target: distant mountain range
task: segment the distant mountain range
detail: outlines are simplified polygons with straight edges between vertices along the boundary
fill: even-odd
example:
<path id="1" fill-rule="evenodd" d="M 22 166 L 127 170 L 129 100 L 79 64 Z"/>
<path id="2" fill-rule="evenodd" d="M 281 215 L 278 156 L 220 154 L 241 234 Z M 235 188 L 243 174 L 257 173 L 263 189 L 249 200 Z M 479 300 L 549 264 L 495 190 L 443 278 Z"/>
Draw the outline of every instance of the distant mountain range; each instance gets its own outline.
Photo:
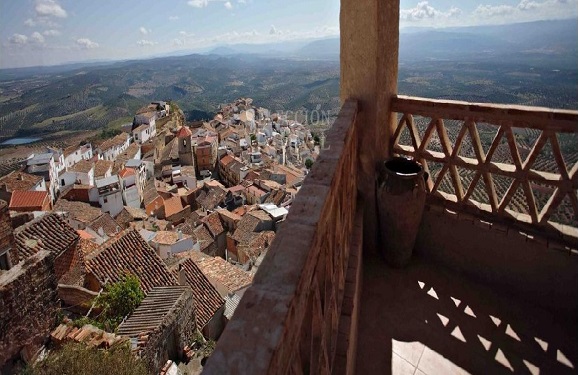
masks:
<path id="1" fill-rule="evenodd" d="M 400 30 L 400 60 L 413 60 L 432 59 L 436 60 L 489 59 L 505 53 L 511 57 L 515 55 L 526 58 L 534 56 L 543 57 L 549 55 L 555 55 L 557 59 L 569 59 L 568 63 L 575 63 L 578 50 L 578 22 L 575 18 L 566 20 L 542 21 L 503 25 L 444 28 L 440 29 L 430 28 L 410 28 Z M 309 59 L 338 59 L 340 47 L 339 37 L 303 42 L 293 42 L 289 44 L 229 45 L 217 47 L 207 53 L 211 54 L 222 55 L 253 54 L 281 57 Z"/>

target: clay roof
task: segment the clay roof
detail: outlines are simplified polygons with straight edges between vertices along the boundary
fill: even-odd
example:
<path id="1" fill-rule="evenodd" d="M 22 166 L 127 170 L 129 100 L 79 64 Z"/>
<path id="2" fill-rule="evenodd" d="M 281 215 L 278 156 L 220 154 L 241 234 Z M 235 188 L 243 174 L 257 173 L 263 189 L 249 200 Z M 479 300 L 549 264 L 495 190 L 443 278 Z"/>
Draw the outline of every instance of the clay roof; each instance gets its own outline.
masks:
<path id="1" fill-rule="evenodd" d="M 209 230 L 212 236 L 215 237 L 225 231 L 225 229 L 224 229 L 219 215 L 218 212 L 213 212 L 202 220 L 205 224 Z"/>
<path id="2" fill-rule="evenodd" d="M 19 191 L 17 190 L 12 193 L 9 206 L 9 210 L 17 210 L 20 208 L 36 208 L 41 211 L 43 206 L 47 200 L 49 196 L 47 191 Z"/>
<path id="3" fill-rule="evenodd" d="M 225 199 L 226 195 L 226 191 L 219 187 L 214 187 L 210 186 L 207 190 L 202 190 L 197 199 L 197 203 L 205 209 L 208 210 L 212 210 L 220 204 Z"/>
<path id="4" fill-rule="evenodd" d="M 220 210 L 216 211 L 217 212 L 222 216 L 230 219 L 236 222 L 241 220 L 242 217 L 236 214 L 225 209 Z"/>
<path id="5" fill-rule="evenodd" d="M 220 161 L 223 166 L 227 166 L 230 162 L 234 161 L 234 159 L 231 155 L 227 155 L 222 158 L 221 159 Z"/>
<path id="6" fill-rule="evenodd" d="M 164 328 L 170 326 L 170 321 L 176 319 L 178 315 L 177 310 L 184 309 L 185 301 L 193 299 L 193 294 L 190 286 L 164 286 L 153 288 L 133 313 L 129 316 L 127 320 L 120 324 L 117 331 L 118 335 L 134 338 L 155 330 Z"/>
<path id="7" fill-rule="evenodd" d="M 95 162 L 95 167 L 94 174 L 95 178 L 98 177 L 104 177 L 107 171 L 112 170 L 114 163 L 113 161 L 101 160 L 99 160 Z"/>
<path id="8" fill-rule="evenodd" d="M 135 174 L 135 173 L 134 169 L 124 167 L 118 174 L 121 178 L 125 178 L 129 176 L 134 176 Z"/>
<path id="9" fill-rule="evenodd" d="M 164 244 L 171 245 L 179 241 L 179 234 L 178 232 L 170 231 L 157 231 L 153 241 L 159 244 Z M 181 234 L 181 239 L 185 239 L 190 238 L 192 237 L 186 234 Z"/>
<path id="10" fill-rule="evenodd" d="M 255 217 L 261 221 L 270 221 L 272 220 L 270 215 L 266 212 L 264 210 L 258 209 L 259 210 L 254 210 L 249 213 L 249 215 L 251 215 Z"/>
<path id="11" fill-rule="evenodd" d="M 215 280 L 217 281 L 226 287 L 229 293 L 233 293 L 252 284 L 253 279 L 253 275 L 239 268 L 219 257 L 211 257 L 201 258 L 194 259 L 194 260 L 204 274 L 211 280 Z"/>
<path id="12" fill-rule="evenodd" d="M 159 195 L 156 188 L 154 180 L 150 179 L 145 185 L 143 192 L 143 200 L 145 205 L 147 205 L 152 202 L 159 197 Z"/>
<path id="13" fill-rule="evenodd" d="M 54 211 L 62 211 L 70 213 L 70 217 L 78 221 L 88 224 L 100 217 L 103 213 L 101 210 L 83 202 L 74 201 L 70 201 L 63 199 L 57 201 L 54 207 Z"/>
<path id="14" fill-rule="evenodd" d="M 196 239 L 196 240 L 200 242 L 200 251 L 203 251 L 214 243 L 214 240 L 209 231 L 206 227 L 201 225 L 194 229 L 193 233 Z"/>
<path id="15" fill-rule="evenodd" d="M 94 163 L 92 161 L 86 160 L 82 160 L 74 164 L 70 169 L 70 171 L 78 172 L 83 173 L 89 173 L 92 168 L 94 167 Z"/>
<path id="16" fill-rule="evenodd" d="M 96 219 L 91 222 L 88 226 L 94 231 L 98 233 L 99 229 L 102 228 L 105 234 L 110 237 L 115 236 L 118 232 L 120 228 L 118 224 L 108 213 L 104 213 Z"/>
<path id="17" fill-rule="evenodd" d="M 99 148 L 103 151 L 105 151 L 115 146 L 119 146 L 124 144 L 127 140 L 128 139 L 128 135 L 124 133 L 121 133 L 114 137 L 105 141 L 101 144 Z"/>
<path id="18" fill-rule="evenodd" d="M 129 226 L 129 222 L 130 223 L 136 220 L 145 220 L 149 217 L 143 209 L 130 207 L 126 205 L 121 212 L 114 218 L 115 222 L 123 228 L 123 229 Z"/>
<path id="19" fill-rule="evenodd" d="M 197 323 L 200 328 L 204 327 L 211 319 L 219 309 L 223 306 L 225 302 L 218 292 L 199 268 L 192 259 L 187 259 L 178 264 L 185 272 L 187 283 L 191 286 L 196 304 L 196 309 Z M 179 269 L 174 269 L 177 274 Z"/>
<path id="20" fill-rule="evenodd" d="M 44 179 L 41 176 L 33 175 L 23 172 L 17 171 L 13 171 L 7 175 L 0 178 L 0 186 L 5 185 L 6 191 L 14 191 L 18 190 L 25 191 L 31 189 Z"/>
<path id="21" fill-rule="evenodd" d="M 192 133 L 190 129 L 186 126 L 183 126 L 177 131 L 176 136 L 178 138 L 192 137 Z"/>
<path id="22" fill-rule="evenodd" d="M 153 248 L 150 247 L 137 231 L 129 230 L 116 238 L 104 244 L 102 248 L 95 252 L 87 256 L 86 268 L 88 273 L 92 273 L 97 278 L 102 285 L 108 282 L 116 282 L 120 280 L 124 273 L 128 272 L 138 277 L 140 281 L 142 290 L 147 293 L 153 288 L 157 286 L 169 286 L 177 284 L 175 277 L 170 273 L 166 266 Z"/>
<path id="23" fill-rule="evenodd" d="M 165 145 L 161 152 L 161 160 L 165 161 L 166 160 L 177 159 L 179 158 L 177 137 L 175 137 Z"/>
<path id="24" fill-rule="evenodd" d="M 14 236 L 18 252 L 21 259 L 25 259 L 41 250 L 47 250 L 53 252 L 57 257 L 75 243 L 79 238 L 78 233 L 59 215 L 53 213 L 41 217 L 14 230 Z"/>
<path id="25" fill-rule="evenodd" d="M 177 213 L 183 210 L 184 208 L 182 204 L 181 200 L 179 196 L 172 196 L 171 198 L 165 199 L 164 200 L 165 212 L 165 216 L 168 217 Z"/>

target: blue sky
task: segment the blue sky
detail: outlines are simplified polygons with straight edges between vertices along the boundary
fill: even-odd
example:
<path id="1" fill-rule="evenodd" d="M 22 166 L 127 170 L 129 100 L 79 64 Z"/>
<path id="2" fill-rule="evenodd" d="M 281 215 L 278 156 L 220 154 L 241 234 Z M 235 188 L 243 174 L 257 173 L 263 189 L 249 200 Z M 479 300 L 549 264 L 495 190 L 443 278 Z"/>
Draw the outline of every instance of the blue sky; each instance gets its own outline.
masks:
<path id="1" fill-rule="evenodd" d="M 135 0 L 0 0 L 0 68 L 58 64 L 68 62 L 98 59 L 123 59 L 160 55 L 177 51 L 189 51 L 216 45 L 243 43 L 261 43 L 335 36 L 339 34 L 339 0 L 167 0 L 163 1 Z M 427 1 L 401 0 L 401 26 L 432 26 L 437 27 L 508 23 L 535 20 L 577 17 L 578 0 L 486 0 L 478 1 L 432 0 Z"/>

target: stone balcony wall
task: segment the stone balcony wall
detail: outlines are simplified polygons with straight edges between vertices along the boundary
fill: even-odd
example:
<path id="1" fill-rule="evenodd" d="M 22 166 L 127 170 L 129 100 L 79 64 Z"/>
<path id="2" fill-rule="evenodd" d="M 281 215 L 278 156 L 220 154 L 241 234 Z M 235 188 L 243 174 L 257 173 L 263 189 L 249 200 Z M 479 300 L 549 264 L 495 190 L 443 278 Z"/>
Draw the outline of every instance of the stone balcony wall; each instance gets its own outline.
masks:
<path id="1" fill-rule="evenodd" d="M 16 357 L 21 353 L 25 360 L 29 360 L 41 346 L 56 324 L 59 302 L 57 292 L 57 280 L 54 271 L 54 260 L 50 252 L 43 250 L 26 260 L 21 262 L 10 270 L 0 275 L 0 366 L 10 359 Z"/>

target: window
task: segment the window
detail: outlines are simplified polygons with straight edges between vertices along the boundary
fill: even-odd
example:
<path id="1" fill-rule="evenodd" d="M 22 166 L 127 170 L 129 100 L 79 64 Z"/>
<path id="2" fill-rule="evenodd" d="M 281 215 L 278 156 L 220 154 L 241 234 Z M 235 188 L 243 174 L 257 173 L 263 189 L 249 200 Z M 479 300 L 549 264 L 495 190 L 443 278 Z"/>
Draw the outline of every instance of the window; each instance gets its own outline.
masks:
<path id="1" fill-rule="evenodd" d="M 2 252 L 0 252 L 0 270 L 8 270 L 11 268 L 9 259 L 8 254 L 9 249 L 7 249 Z"/>

